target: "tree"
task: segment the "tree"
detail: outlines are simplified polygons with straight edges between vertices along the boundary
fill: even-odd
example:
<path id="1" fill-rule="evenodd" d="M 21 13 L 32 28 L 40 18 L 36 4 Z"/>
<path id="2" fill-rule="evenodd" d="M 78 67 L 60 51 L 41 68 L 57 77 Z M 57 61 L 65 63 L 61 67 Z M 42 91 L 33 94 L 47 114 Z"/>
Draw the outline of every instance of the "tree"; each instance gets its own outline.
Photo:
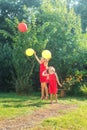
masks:
<path id="1" fill-rule="evenodd" d="M 12 58 L 11 60 L 12 56 L 12 50 L 9 44 L 4 44 L 4 46 L 1 42 L 0 44 L 0 93 L 1 91 L 5 92 L 14 91 L 14 89 L 13 85 L 11 81 L 12 81 L 12 72 L 13 68 L 12 63 Z"/>
<path id="2" fill-rule="evenodd" d="M 81 35 L 82 37 L 81 31 L 82 33 L 81 26 L 81 22 L 80 17 L 75 14 L 74 9 L 70 8 L 68 11 L 67 7 L 67 3 L 63 1 L 57 0 L 59 1 L 52 1 L 52 4 L 51 1 L 47 1 L 45 0 L 41 7 L 41 10 L 38 12 L 40 12 L 38 16 L 37 23 L 41 22 L 40 23 L 42 26 L 44 22 L 47 26 L 47 28 L 45 28 L 45 31 L 43 35 L 48 39 L 48 42 L 46 46 L 46 49 L 49 49 L 52 53 L 52 57 L 53 57 L 50 63 L 51 65 L 55 66 L 56 69 L 61 79 L 61 81 L 63 81 L 68 77 L 71 75 L 73 77 L 75 77 L 75 75 L 78 71 L 79 69 L 80 71 L 83 69 L 84 61 L 84 56 L 86 56 L 86 54 L 85 52 L 83 56 L 82 54 L 83 50 L 82 45 L 84 46 L 83 39 L 82 41 Z M 79 88 L 81 82 L 73 82 L 75 83 L 70 85 L 72 86 L 76 86 Z M 79 59 L 81 56 L 81 62 Z M 78 88 L 76 91 L 78 92 Z M 76 78 L 75 80 L 77 80 Z M 79 53 L 80 52 L 82 53 Z M 80 76 L 80 73 L 79 74 Z"/>
<path id="3" fill-rule="evenodd" d="M 82 34 L 80 17 L 75 14 L 74 9 L 71 8 L 67 9 L 67 5 L 66 0 L 60 1 L 62 0 L 43 0 L 41 7 L 37 8 L 30 8 L 24 5 L 22 9 L 23 14 L 22 15 L 21 19 L 20 21 L 20 16 L 16 14 L 16 16 L 12 19 L 8 17 L 4 19 L 7 26 L 10 29 L 3 28 L 5 29 L 0 30 L 0 32 L 3 36 L 4 38 L 8 39 L 9 42 L 11 42 L 11 55 L 13 68 L 13 76 L 11 76 L 15 79 L 13 80 L 17 92 L 26 92 L 24 93 L 30 92 L 33 87 L 35 83 L 35 86 L 37 82 L 35 78 L 37 77 L 38 70 L 37 69 L 38 65 L 37 65 L 33 56 L 32 57 L 28 57 L 24 54 L 26 49 L 31 47 L 32 48 L 37 52 L 39 56 L 41 56 L 41 52 L 45 49 L 46 49 L 50 50 L 52 54 L 52 58 L 49 64 L 49 65 L 53 65 L 56 69 L 58 74 L 60 79 L 61 77 L 61 81 L 65 81 L 67 77 L 71 76 L 74 77 L 77 72 L 83 68 L 82 66 L 87 63 L 82 59 L 86 58 L 86 53 L 83 55 L 83 50 L 85 50 L 86 49 L 82 47 L 84 43 L 82 38 Z M 20 22 L 21 21 L 22 21 L 26 23 L 28 27 L 28 31 L 24 33 L 19 32 L 17 28 L 17 27 Z M 80 56 L 82 60 L 79 60 Z"/>
<path id="4" fill-rule="evenodd" d="M 67 2 L 69 8 L 74 7 L 74 9 L 76 13 L 76 14 L 81 16 L 81 20 L 83 33 L 85 33 L 87 30 L 86 31 L 87 25 L 87 16 L 86 18 L 87 14 L 87 0 L 69 0 L 71 1 L 67 0 L 68 4 Z"/>
<path id="5" fill-rule="evenodd" d="M 69 66 L 71 66 L 74 61 L 74 57 L 75 55 L 74 51 L 78 48 L 78 44 L 79 34 L 81 34 L 81 31 L 80 18 L 76 16 L 73 9 L 72 9 L 68 12 L 67 8 L 66 7 L 66 3 L 63 2 L 59 0 L 53 3 L 51 3 L 47 1 L 47 4 L 43 4 L 40 16 L 40 18 L 38 14 L 38 18 L 37 21 L 39 18 L 40 24 L 46 23 L 47 27 L 44 33 L 45 37 L 47 37 L 48 41 L 47 45 L 46 47 L 50 50 L 51 50 L 53 57 L 53 65 L 55 62 L 55 68 L 56 66 L 59 71 L 58 67 L 58 65 L 61 71 L 62 69 L 61 73 L 64 75 L 62 77 L 67 74 L 69 70 Z M 64 67 L 64 71 L 63 73 L 63 69 Z M 58 64 L 59 62 L 59 66 Z"/>
<path id="6" fill-rule="evenodd" d="M 12 58 L 13 52 L 15 53 L 14 56 L 16 55 L 17 56 L 15 51 L 14 50 L 14 45 L 13 45 L 15 41 L 14 38 L 16 34 L 17 36 L 17 33 L 15 33 L 18 29 L 17 30 L 18 23 L 14 24 L 16 23 L 14 22 L 16 18 L 18 18 L 18 22 L 21 22 L 24 18 L 27 23 L 30 21 L 31 17 L 29 15 L 32 11 L 34 7 L 33 6 L 37 5 L 38 7 L 39 1 L 36 0 L 34 4 L 33 0 L 32 2 L 28 0 L 20 0 L 22 1 L 16 0 L 12 0 L 14 1 L 8 0 L 10 1 L 6 0 L 4 1 L 0 0 L 0 18 L 1 22 L 0 27 L 0 48 L 1 52 L 0 59 L 0 64 L 1 62 L 0 67 L 1 72 L 0 75 L 0 81 L 1 91 L 9 91 L 13 89 L 15 89 L 16 88 L 9 89 L 9 86 L 12 86 L 12 82 L 13 82 L 14 82 L 13 86 L 15 83 L 14 79 L 13 81 L 12 81 L 12 77 L 14 77 L 16 79 L 18 76 L 17 66 L 14 65 L 17 64 L 13 62 L 15 61 L 19 62 L 21 60 L 17 61 L 16 59 L 17 57 Z M 26 13 L 28 12 L 29 13 L 27 16 L 25 13 L 26 8 L 27 8 L 27 12 Z M 28 79 L 26 82 L 27 85 L 27 81 L 29 81 L 29 77 L 27 77 Z M 4 57 L 6 57 L 6 61 L 5 63 Z M 19 72 L 20 70 L 20 66 L 18 66 L 19 68 Z M 10 61 L 10 66 L 9 63 L 9 59 Z M 28 40 L 30 40 L 29 37 Z M 4 51 L 5 53 L 5 54 L 3 53 Z M 8 49 L 10 50 L 9 52 Z M 23 55 L 24 57 L 24 52 Z M 30 6 L 30 10 L 29 8 Z M 16 37 L 15 39 L 17 39 Z M 22 40 L 21 38 L 20 42 L 21 40 Z M 18 43 L 20 44 L 22 43 Z M 20 50 L 19 48 L 18 50 Z M 7 50 L 8 52 L 7 54 Z M 16 60 L 13 60 L 14 59 Z"/>

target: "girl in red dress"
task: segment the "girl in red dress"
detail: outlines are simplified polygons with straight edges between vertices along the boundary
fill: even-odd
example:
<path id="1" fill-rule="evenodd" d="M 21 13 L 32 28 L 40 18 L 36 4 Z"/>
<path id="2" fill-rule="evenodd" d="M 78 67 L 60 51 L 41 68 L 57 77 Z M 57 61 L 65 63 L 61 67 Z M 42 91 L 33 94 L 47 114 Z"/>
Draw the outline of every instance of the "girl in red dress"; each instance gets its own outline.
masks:
<path id="1" fill-rule="evenodd" d="M 43 98 L 48 99 L 48 94 L 47 81 L 47 77 L 42 75 L 43 71 L 45 71 L 48 67 L 48 60 L 47 60 L 43 58 L 39 59 L 36 54 L 36 51 L 34 54 L 36 59 L 40 65 L 40 76 L 41 90 L 41 99 L 45 99 Z M 46 98 L 45 96 L 46 94 Z"/>
<path id="2" fill-rule="evenodd" d="M 60 82 L 59 81 L 58 77 L 55 71 L 54 67 L 50 66 L 48 69 L 48 74 L 45 70 L 43 73 L 43 76 L 47 76 L 49 85 L 49 91 L 51 103 L 53 102 L 53 97 L 54 95 L 55 99 L 57 103 L 57 93 L 58 91 L 57 82 L 60 87 L 62 86 Z"/>

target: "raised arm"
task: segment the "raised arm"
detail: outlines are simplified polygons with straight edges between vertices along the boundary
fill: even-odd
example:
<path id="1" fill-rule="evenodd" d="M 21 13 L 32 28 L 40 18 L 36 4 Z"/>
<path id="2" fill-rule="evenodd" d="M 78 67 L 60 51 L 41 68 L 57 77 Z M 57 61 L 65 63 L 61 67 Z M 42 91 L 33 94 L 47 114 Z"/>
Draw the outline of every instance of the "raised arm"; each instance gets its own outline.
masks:
<path id="1" fill-rule="evenodd" d="M 61 87 L 62 87 L 62 85 L 59 81 L 59 79 L 57 73 L 55 73 L 58 85 Z"/>
<path id="2" fill-rule="evenodd" d="M 41 62 L 37 55 L 36 56 L 36 52 L 34 52 L 34 55 L 39 64 L 41 64 Z"/>

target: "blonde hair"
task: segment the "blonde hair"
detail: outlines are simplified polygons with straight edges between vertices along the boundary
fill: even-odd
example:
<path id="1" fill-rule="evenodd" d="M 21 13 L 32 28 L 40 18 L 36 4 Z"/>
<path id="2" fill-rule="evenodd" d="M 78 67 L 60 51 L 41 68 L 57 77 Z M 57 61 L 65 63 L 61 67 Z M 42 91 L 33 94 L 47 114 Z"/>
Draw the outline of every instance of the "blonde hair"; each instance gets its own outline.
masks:
<path id="1" fill-rule="evenodd" d="M 53 67 L 51 68 L 53 72 L 55 72 L 55 68 Z"/>
<path id="2" fill-rule="evenodd" d="M 54 72 L 55 72 L 55 68 L 53 66 L 49 66 L 49 69 L 53 71 Z"/>

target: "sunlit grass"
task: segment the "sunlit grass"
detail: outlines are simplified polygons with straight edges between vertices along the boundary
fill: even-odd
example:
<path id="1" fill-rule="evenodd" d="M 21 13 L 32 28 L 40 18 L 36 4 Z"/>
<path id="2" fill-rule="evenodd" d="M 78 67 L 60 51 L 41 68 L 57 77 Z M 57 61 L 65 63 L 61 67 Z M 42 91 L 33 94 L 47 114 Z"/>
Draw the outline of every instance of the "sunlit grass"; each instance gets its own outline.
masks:
<path id="1" fill-rule="evenodd" d="M 67 104 L 76 104 L 81 106 L 82 105 L 87 104 L 87 98 L 83 97 L 63 97 L 65 98 L 61 98 L 59 99 L 60 103 Z"/>
<path id="2" fill-rule="evenodd" d="M 30 114 L 35 110 L 40 108 L 41 107 L 46 107 L 46 104 L 44 100 L 43 103 L 40 99 L 40 96 L 38 95 L 32 94 L 34 95 L 26 96 L 19 96 L 13 93 L 9 93 L 11 94 L 0 94 L 0 120 L 6 119 L 7 118 L 11 118 L 22 115 L 27 114 L 27 113 Z M 48 102 L 47 100 L 46 102 Z"/>
<path id="3" fill-rule="evenodd" d="M 86 130 L 87 128 L 87 118 L 86 113 L 87 115 L 87 109 L 84 108 L 87 108 L 87 106 L 85 107 L 79 108 L 78 110 L 74 112 L 70 112 L 63 116 L 63 115 L 59 117 L 55 118 L 51 118 L 44 121 L 42 125 L 42 126 L 46 126 L 44 127 L 49 126 L 55 128 L 55 130 L 70 130 L 68 129 L 77 130 Z"/>
<path id="4" fill-rule="evenodd" d="M 60 110 L 60 112 L 59 110 L 60 116 L 52 118 L 49 118 L 43 121 L 42 124 L 41 124 L 37 127 L 30 130 L 87 130 L 87 99 L 85 98 L 74 98 L 69 97 L 64 99 L 59 99 L 59 102 L 65 104 L 74 104 L 78 106 L 77 109 L 72 110 L 74 111 L 65 111 L 67 112 L 63 114 L 63 111 Z"/>
<path id="5" fill-rule="evenodd" d="M 87 130 L 87 98 L 79 97 L 66 97 L 62 98 L 59 98 L 58 104 L 76 105 L 77 107 L 78 108 L 71 110 L 73 111 L 66 110 L 66 112 L 62 110 L 59 110 L 59 112 L 58 117 L 48 118 L 44 120 L 43 121 L 40 125 L 35 127 L 36 128 L 30 129 L 27 128 L 27 130 Z M 29 96 L 17 96 L 16 94 L 12 93 L 8 94 L 0 94 L 0 120 L 8 119 L 11 118 L 33 113 L 35 109 L 36 110 L 39 109 L 43 107 L 48 107 L 50 102 L 50 100 L 40 100 L 40 95 L 38 94 L 33 94 Z"/>

